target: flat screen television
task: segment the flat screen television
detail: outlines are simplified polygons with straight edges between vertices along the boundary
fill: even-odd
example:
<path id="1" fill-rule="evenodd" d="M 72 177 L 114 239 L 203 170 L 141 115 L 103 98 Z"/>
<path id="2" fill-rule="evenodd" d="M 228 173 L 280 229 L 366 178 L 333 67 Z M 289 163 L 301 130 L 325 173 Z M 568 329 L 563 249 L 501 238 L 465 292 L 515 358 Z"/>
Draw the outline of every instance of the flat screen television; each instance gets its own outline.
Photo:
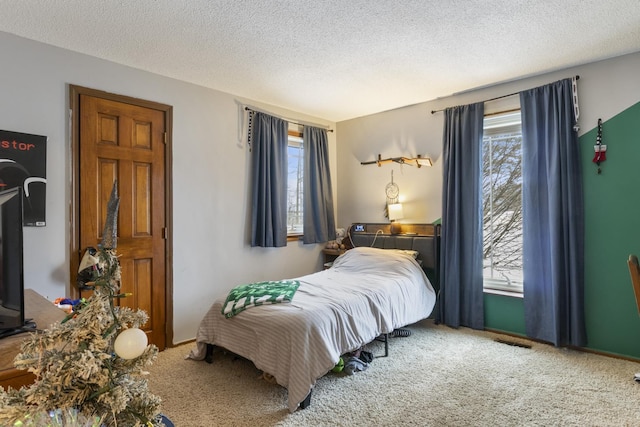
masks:
<path id="1" fill-rule="evenodd" d="M 23 263 L 23 193 L 21 187 L 15 187 L 7 190 L 0 191 L 0 338 L 33 329 L 29 329 L 25 324 Z"/>

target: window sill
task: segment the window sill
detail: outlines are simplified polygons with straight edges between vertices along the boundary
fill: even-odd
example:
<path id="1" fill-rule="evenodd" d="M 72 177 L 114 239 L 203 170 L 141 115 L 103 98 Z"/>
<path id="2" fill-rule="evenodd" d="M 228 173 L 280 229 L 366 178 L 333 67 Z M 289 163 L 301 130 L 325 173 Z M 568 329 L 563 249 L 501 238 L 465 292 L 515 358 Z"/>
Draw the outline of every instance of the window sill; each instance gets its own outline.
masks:
<path id="1" fill-rule="evenodd" d="M 523 292 L 513 291 L 509 291 L 494 289 L 484 288 L 483 291 L 484 293 L 489 294 L 499 295 L 517 298 L 523 298 Z"/>
<path id="2" fill-rule="evenodd" d="M 304 235 L 288 235 L 287 238 L 287 242 L 294 241 L 302 240 L 303 236 Z"/>

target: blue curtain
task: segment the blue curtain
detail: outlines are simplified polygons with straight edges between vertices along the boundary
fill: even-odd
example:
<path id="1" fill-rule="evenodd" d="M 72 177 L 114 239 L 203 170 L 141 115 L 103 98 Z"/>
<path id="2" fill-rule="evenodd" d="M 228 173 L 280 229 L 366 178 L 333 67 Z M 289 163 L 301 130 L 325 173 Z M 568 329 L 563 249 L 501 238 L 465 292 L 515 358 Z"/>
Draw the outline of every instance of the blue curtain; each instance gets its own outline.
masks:
<path id="1" fill-rule="evenodd" d="M 562 346 L 568 345 L 581 346 L 586 345 L 583 298 L 584 268 L 584 214 L 581 163 L 577 135 L 573 128 L 575 124 L 571 80 L 567 79 L 520 93 L 522 119 L 523 149 L 523 258 L 525 329 L 528 336 Z"/>
<path id="2" fill-rule="evenodd" d="M 303 132 L 304 169 L 303 190 L 304 198 L 303 243 L 320 243 L 335 239 L 335 228 L 334 208 L 329 165 L 327 131 L 324 129 L 305 126 Z"/>
<path id="3" fill-rule="evenodd" d="M 482 196 L 481 173 L 484 103 L 478 103 L 469 105 L 449 108 L 444 111 L 445 120 L 443 136 L 443 182 L 441 254 L 441 285 L 439 309 L 436 320 L 452 327 L 466 326 L 476 329 L 484 329 L 482 261 Z"/>
<path id="4" fill-rule="evenodd" d="M 287 151 L 288 143 L 288 123 L 284 120 L 259 112 L 252 112 L 251 144 L 252 150 L 251 162 L 252 166 L 252 197 L 251 246 L 274 247 L 287 246 L 287 231 L 286 227 L 287 213 L 287 189 L 288 155 Z"/>

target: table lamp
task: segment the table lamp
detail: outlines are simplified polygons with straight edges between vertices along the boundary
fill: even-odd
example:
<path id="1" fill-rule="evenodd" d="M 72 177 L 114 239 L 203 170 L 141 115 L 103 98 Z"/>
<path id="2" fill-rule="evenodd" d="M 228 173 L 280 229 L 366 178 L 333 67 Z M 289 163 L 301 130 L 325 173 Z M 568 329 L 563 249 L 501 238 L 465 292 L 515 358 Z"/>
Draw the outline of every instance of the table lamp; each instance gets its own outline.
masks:
<path id="1" fill-rule="evenodd" d="M 403 218 L 403 209 L 402 204 L 398 203 L 388 205 L 388 216 L 391 223 L 390 230 L 391 234 L 398 234 L 401 229 L 401 225 L 395 221 Z"/>

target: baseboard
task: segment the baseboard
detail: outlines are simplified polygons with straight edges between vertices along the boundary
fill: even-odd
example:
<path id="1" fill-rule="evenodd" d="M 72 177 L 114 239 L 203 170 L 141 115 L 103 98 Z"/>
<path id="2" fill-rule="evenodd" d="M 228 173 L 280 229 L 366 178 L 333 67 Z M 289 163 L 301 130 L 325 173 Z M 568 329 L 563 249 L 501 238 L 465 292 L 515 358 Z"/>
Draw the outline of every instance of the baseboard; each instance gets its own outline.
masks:
<path id="1" fill-rule="evenodd" d="M 191 338 L 193 339 L 190 339 L 182 341 L 176 343 L 172 343 L 169 347 L 168 345 L 167 348 L 172 348 L 180 346 L 186 344 L 193 343 L 197 342 L 195 338 Z"/>
<path id="2" fill-rule="evenodd" d="M 581 351 L 587 353 L 595 354 L 608 357 L 640 363 L 640 358 L 636 358 L 628 356 L 612 353 L 607 352 L 584 347 L 570 346 L 566 346 L 572 350 Z M 484 328 L 485 331 L 507 336 L 529 341 L 532 342 L 554 346 L 549 342 L 532 338 L 518 334 L 512 333 L 505 331 L 488 328 Z"/>

